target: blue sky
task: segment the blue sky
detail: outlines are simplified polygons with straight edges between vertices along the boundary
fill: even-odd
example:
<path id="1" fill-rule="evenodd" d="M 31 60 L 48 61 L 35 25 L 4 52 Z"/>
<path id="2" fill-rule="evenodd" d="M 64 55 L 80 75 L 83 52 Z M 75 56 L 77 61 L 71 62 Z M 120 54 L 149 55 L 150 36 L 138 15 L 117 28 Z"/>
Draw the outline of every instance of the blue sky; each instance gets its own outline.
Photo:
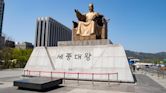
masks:
<path id="1" fill-rule="evenodd" d="M 77 20 L 75 16 L 74 9 L 77 9 L 83 13 L 88 12 L 88 4 L 93 2 L 95 11 L 100 13 L 104 15 L 107 19 L 111 19 L 108 25 L 109 33 L 109 39 L 116 43 L 123 45 L 125 49 L 137 51 L 142 52 L 159 52 L 166 51 L 166 0 L 5 0 L 5 11 L 3 29 L 3 33 L 10 37 L 14 40 L 18 42 L 22 41 L 26 41 L 34 43 L 35 36 L 36 18 L 43 16 L 48 16 L 52 17 L 58 21 L 70 28 L 72 28 L 72 20 Z"/>

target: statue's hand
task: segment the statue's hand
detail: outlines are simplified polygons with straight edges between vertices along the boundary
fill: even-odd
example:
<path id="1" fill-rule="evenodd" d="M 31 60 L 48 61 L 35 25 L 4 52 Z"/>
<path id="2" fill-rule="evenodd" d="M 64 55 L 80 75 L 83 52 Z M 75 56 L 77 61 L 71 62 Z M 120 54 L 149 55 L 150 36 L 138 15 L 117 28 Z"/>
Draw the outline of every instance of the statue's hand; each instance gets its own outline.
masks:
<path id="1" fill-rule="evenodd" d="M 78 10 L 77 9 L 74 10 L 77 14 Z"/>

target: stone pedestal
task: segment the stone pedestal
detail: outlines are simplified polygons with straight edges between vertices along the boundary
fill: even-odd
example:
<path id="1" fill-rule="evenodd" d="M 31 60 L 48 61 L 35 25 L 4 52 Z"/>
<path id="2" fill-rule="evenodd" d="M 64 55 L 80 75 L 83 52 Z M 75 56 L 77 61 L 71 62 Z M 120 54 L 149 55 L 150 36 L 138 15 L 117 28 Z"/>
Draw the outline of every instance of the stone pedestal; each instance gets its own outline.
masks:
<path id="1" fill-rule="evenodd" d="M 26 75 L 37 76 L 40 74 L 42 76 L 46 76 L 50 77 L 50 76 L 54 77 L 72 79 L 94 80 L 107 81 L 115 81 L 130 82 L 134 82 L 134 80 L 131 71 L 129 67 L 128 61 L 123 47 L 120 45 L 107 44 L 107 45 L 84 46 L 68 46 L 48 47 L 35 47 L 24 69 L 30 71 L 30 72 L 25 73 Z"/>
<path id="2" fill-rule="evenodd" d="M 58 46 L 88 46 L 101 45 L 105 45 L 112 44 L 112 42 L 108 39 L 101 39 L 97 40 L 88 40 L 78 41 L 80 40 L 76 41 L 60 41 L 58 42 Z"/>

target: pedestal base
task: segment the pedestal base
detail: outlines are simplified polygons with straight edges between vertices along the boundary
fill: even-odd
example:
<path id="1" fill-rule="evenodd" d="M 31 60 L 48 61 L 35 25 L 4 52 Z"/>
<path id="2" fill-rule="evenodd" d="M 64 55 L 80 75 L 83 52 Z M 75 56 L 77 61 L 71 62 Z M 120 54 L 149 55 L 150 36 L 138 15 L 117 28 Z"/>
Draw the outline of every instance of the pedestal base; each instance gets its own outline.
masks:
<path id="1" fill-rule="evenodd" d="M 135 82 L 134 81 L 128 62 L 125 52 L 125 51 L 121 45 L 116 45 L 109 44 L 105 45 L 85 46 L 68 46 L 48 47 L 35 47 L 24 69 L 30 71 L 25 73 L 27 75 L 39 76 L 39 75 L 43 76 L 63 78 L 72 79 L 80 79 L 91 80 L 112 81 L 133 82 Z"/>
<path id="2" fill-rule="evenodd" d="M 52 88 L 53 88 L 59 85 L 60 84 L 62 84 L 62 79 L 58 78 L 60 79 L 56 78 L 57 79 L 53 78 L 39 77 L 36 77 L 32 78 L 26 79 L 14 81 L 14 86 L 18 86 L 18 88 L 25 89 L 29 89 L 33 90 L 42 91 Z"/>

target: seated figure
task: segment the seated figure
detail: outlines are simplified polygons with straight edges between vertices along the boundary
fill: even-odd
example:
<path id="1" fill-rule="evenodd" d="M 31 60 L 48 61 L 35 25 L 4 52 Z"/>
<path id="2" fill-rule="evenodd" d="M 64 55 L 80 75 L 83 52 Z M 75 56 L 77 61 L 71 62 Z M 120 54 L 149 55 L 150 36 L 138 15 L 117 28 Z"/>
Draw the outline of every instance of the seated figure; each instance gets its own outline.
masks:
<path id="1" fill-rule="evenodd" d="M 96 12 L 94 12 L 94 8 L 93 4 L 89 4 L 89 12 L 85 14 L 81 14 L 78 10 L 75 10 L 76 14 L 77 17 L 79 21 L 78 22 L 78 23 L 73 21 L 73 34 L 72 36 L 73 40 L 88 40 L 103 39 L 107 39 L 107 23 L 103 16 Z"/>

